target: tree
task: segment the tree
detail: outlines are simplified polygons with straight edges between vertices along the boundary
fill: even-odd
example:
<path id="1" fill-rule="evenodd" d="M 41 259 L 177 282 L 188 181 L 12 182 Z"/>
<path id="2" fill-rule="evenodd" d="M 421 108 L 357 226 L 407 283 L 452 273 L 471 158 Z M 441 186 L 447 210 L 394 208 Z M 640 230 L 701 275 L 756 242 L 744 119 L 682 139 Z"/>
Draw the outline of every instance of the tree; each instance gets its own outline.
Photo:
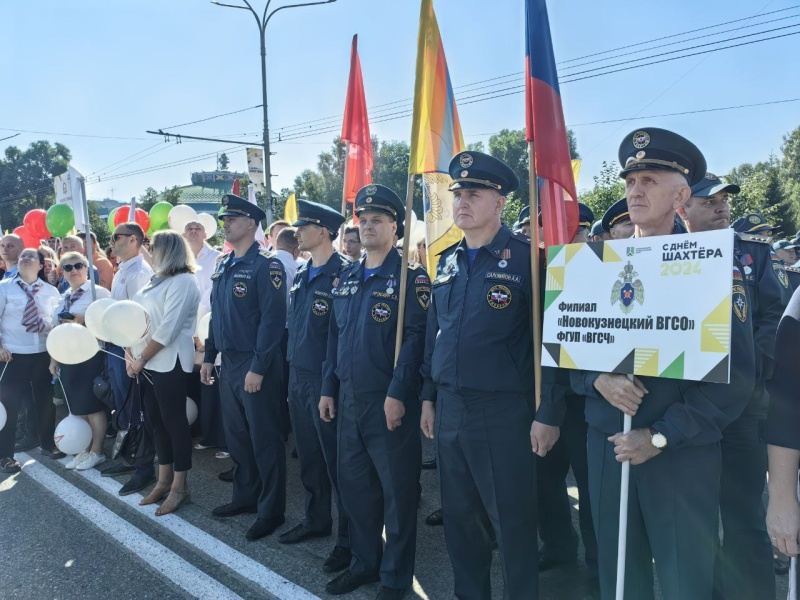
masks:
<path id="1" fill-rule="evenodd" d="M 107 221 L 100 218 L 97 212 L 96 206 L 94 202 L 88 202 L 90 227 L 91 231 L 96 235 L 100 251 L 103 252 L 109 246 L 111 233 L 109 230 Z"/>
<path id="2" fill-rule="evenodd" d="M 619 177 L 619 169 L 614 161 L 609 162 L 603 161 L 600 174 L 593 177 L 594 182 L 594 186 L 592 190 L 579 194 L 579 201 L 592 209 L 596 219 L 600 219 L 610 206 L 625 196 L 625 186 L 623 182 Z"/>
<path id="3" fill-rule="evenodd" d="M 181 191 L 179 186 L 175 185 L 171 188 L 165 188 L 161 196 L 160 200 L 175 205 L 179 203 L 181 195 Z M 245 185 L 245 189 L 247 189 Z"/>
<path id="4" fill-rule="evenodd" d="M 780 176 L 784 206 L 783 228 L 788 234 L 797 231 L 800 226 L 800 126 L 784 136 L 781 150 L 783 155 L 780 166 Z"/>
<path id="5" fill-rule="evenodd" d="M 227 171 L 229 163 L 229 159 L 225 153 L 223 153 L 219 156 L 218 161 L 218 166 L 221 171 Z"/>
<path id="6" fill-rule="evenodd" d="M 774 220 L 781 222 L 786 213 L 781 183 L 780 162 L 775 155 L 771 155 L 767 161 L 754 164 L 745 163 L 733 169 L 725 178 L 730 182 L 736 184 L 741 188 L 741 192 L 735 196 L 731 205 L 731 220 L 733 221 L 748 213 L 759 213 L 769 221 Z"/>
<path id="7" fill-rule="evenodd" d="M 5 149 L 4 158 L 0 159 L 0 221 L 4 229 L 12 229 L 22 224 L 24 215 L 30 210 L 36 208 L 46 209 L 54 203 L 55 196 L 53 178 L 66 172 L 71 156 L 69 149 L 60 143 L 53 145 L 46 141 L 33 142 L 24 152 L 13 145 Z"/>
<path id="8" fill-rule="evenodd" d="M 148 187 L 142 195 L 138 198 L 137 203 L 139 207 L 148 212 L 158 201 L 159 194 L 153 187 Z M 165 194 L 167 193 L 165 188 Z"/>

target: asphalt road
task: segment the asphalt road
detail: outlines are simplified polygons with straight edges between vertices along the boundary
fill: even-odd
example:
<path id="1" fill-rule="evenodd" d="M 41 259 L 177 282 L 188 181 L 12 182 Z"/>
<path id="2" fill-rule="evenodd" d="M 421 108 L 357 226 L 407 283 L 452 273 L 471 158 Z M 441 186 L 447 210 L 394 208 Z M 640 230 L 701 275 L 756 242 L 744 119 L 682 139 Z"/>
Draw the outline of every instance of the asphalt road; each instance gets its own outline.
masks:
<path id="1" fill-rule="evenodd" d="M 0 476 L 0 542 L 5 548 L 0 554 L 0 596 L 3 600 L 102 599 L 254 598 L 278 598 L 288 600 L 329 599 L 323 587 L 330 577 L 320 569 L 333 544 L 333 537 L 290 546 L 277 543 L 276 535 L 251 543 L 243 537 L 253 520 L 253 514 L 218 520 L 211 516 L 211 509 L 230 500 L 230 485 L 217 480 L 217 474 L 231 466 L 230 460 L 214 459 L 214 450 L 194 451 L 194 466 L 190 475 L 191 501 L 176 514 L 156 519 L 153 506 L 138 507 L 139 493 L 122 499 L 116 492 L 126 479 L 102 478 L 95 469 L 81 473 L 64 469 L 63 462 L 40 457 L 38 449 L 16 456 L 25 465 L 21 474 Z M 422 471 L 423 497 L 419 512 L 416 577 L 413 591 L 406 598 L 452 599 L 452 572 L 444 545 L 443 528 L 426 526 L 423 519 L 438 506 L 438 484 L 435 471 Z M 558 568 L 541 575 L 541 599 L 578 600 L 591 597 L 587 571 L 580 558 L 578 565 Z M 287 522 L 277 533 L 293 528 L 302 518 L 302 492 L 297 459 L 288 458 Z M 493 598 L 500 599 L 503 594 L 499 560 L 496 552 L 493 568 Z M 374 599 L 378 588 L 374 583 L 344 597 L 355 600 Z M 786 598 L 786 576 L 779 577 L 779 598 Z M 424 440 L 423 455 L 432 458 L 433 446 Z"/>

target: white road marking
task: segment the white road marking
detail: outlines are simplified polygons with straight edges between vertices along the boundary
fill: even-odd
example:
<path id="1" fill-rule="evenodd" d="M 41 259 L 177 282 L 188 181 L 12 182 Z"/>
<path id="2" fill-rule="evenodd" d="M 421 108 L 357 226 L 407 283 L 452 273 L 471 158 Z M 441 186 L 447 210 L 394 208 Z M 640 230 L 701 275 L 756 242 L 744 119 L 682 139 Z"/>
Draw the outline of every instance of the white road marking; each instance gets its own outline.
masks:
<path id="1" fill-rule="evenodd" d="M 156 518 L 154 506 L 140 506 L 139 501 L 142 497 L 139 493 L 126 496 L 119 496 L 118 491 L 121 485 L 112 478 L 103 478 L 97 469 L 76 472 L 119 501 L 124 503 L 149 519 L 163 526 L 176 536 L 214 560 L 224 565 L 281 600 L 320 600 L 319 597 L 281 576 L 270 569 L 181 518 L 177 513 Z"/>
<path id="2" fill-rule="evenodd" d="M 57 496 L 62 501 L 74 509 L 155 570 L 193 596 L 205 600 L 243 600 L 238 595 L 214 579 L 210 577 L 120 517 L 116 516 L 104 506 L 71 484 L 24 453 L 19 453 L 18 457 L 23 465 L 23 473 Z"/>

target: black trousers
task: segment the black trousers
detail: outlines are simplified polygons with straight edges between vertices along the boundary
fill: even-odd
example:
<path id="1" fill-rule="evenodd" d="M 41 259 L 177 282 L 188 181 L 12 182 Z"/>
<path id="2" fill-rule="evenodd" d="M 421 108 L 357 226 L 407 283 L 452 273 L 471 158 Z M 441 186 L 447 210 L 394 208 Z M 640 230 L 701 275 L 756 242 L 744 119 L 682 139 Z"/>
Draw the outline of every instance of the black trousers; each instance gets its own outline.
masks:
<path id="1" fill-rule="evenodd" d="M 31 354 L 14 353 L 10 362 L 0 364 L 0 372 L 5 369 L 0 385 L 0 400 L 7 411 L 7 421 L 5 426 L 0 432 L 0 458 L 13 457 L 16 433 L 17 422 L 21 401 L 26 395 L 33 393 L 33 403 L 35 407 L 36 427 L 42 448 L 49 450 L 54 449 L 55 409 L 53 402 L 53 389 L 49 370 L 50 358 L 47 352 Z"/>
<path id="2" fill-rule="evenodd" d="M 776 590 L 772 545 L 766 527 L 766 514 L 763 499 L 767 468 L 767 446 L 759 439 L 763 422 L 761 411 L 753 410 L 748 406 L 744 413 L 724 430 L 721 445 L 722 466 L 719 507 L 723 530 L 723 540 L 717 551 L 714 573 L 714 598 L 721 600 L 748 600 L 752 598 L 775 598 Z"/>
<path id="3" fill-rule="evenodd" d="M 205 445 L 216 447 L 221 450 L 226 450 L 227 446 L 225 438 L 219 382 L 218 372 L 215 377 L 215 382 L 211 385 L 200 385 L 200 417 L 202 436 L 202 440 Z M 219 369 L 215 366 L 215 372 Z"/>
<path id="4" fill-rule="evenodd" d="M 572 522 L 570 503 L 566 485 L 566 477 L 571 466 L 575 478 L 579 497 L 579 521 L 586 562 L 592 572 L 597 570 L 597 545 L 591 513 L 589 495 L 587 449 L 587 425 L 585 421 L 585 397 L 568 393 L 566 400 L 566 412 L 559 439 L 549 453 L 543 458 L 537 458 L 538 529 L 543 543 L 541 554 L 548 559 L 565 562 L 576 559 L 578 540 Z"/>
<path id="5" fill-rule="evenodd" d="M 708 600 L 712 593 L 714 553 L 718 531 L 717 522 L 720 468 L 720 452 L 718 443 L 703 446 L 667 449 L 647 462 L 630 468 L 625 586 L 625 599 L 645 600 L 655 598 L 653 567 L 654 560 L 663 600 Z M 590 427 L 588 433 L 589 478 L 592 512 L 597 535 L 599 578 L 602 598 L 615 598 L 621 471 L 621 463 L 617 462 L 613 443 L 607 441 L 608 435 Z"/>
<path id="6" fill-rule="evenodd" d="M 338 501 L 338 533 L 336 546 L 350 547 L 348 521 L 340 498 L 336 466 L 337 454 L 337 422 L 326 423 L 320 419 L 318 406 L 321 392 L 321 378 L 319 374 L 291 368 L 289 380 L 289 407 L 300 467 L 300 476 L 304 489 L 305 525 L 312 531 L 324 531 L 332 528 L 332 489 L 336 490 Z"/>
<path id="7" fill-rule="evenodd" d="M 439 388 L 437 392 L 435 434 L 440 482 L 445 539 L 454 574 L 454 595 L 460 600 L 491 600 L 490 568 L 492 560 L 491 535 L 493 530 L 499 549 L 505 586 L 505 600 L 535 600 L 538 596 L 538 560 L 536 485 L 536 465 L 530 442 L 530 429 L 534 413 L 523 397 L 465 399 Z"/>
<path id="8" fill-rule="evenodd" d="M 188 375 L 181 368 L 180 361 L 176 359 L 176 363 L 171 371 L 165 373 L 147 370 L 140 380 L 143 392 L 145 419 L 149 421 L 160 465 L 172 465 L 175 471 L 187 471 L 192 468 L 191 455 L 192 449 L 190 432 L 186 413 L 187 379 Z M 147 378 L 151 378 L 152 384 Z"/>
<path id="9" fill-rule="evenodd" d="M 257 506 L 258 517 L 264 519 L 284 516 L 286 504 L 286 453 L 283 432 L 283 421 L 281 403 L 285 403 L 280 393 L 282 382 L 282 366 L 277 360 L 265 375 L 260 392 L 250 393 L 244 391 L 244 380 L 252 361 L 252 353 L 225 352 L 223 356 L 219 380 L 225 435 L 231 457 L 235 466 L 234 473 L 232 503 L 238 506 Z"/>
<path id="10" fill-rule="evenodd" d="M 421 465 L 421 444 L 419 432 L 420 405 L 418 401 L 407 401 L 401 426 L 393 431 L 387 429 L 384 408 L 385 394 L 371 395 L 357 400 L 342 390 L 339 396 L 338 414 L 338 474 L 341 499 L 347 514 L 353 516 L 349 524 L 352 558 L 350 570 L 355 573 L 379 573 L 382 585 L 396 589 L 407 589 L 412 583 L 415 564 L 418 488 Z M 383 548 L 382 533 L 385 526 L 386 544 Z"/>

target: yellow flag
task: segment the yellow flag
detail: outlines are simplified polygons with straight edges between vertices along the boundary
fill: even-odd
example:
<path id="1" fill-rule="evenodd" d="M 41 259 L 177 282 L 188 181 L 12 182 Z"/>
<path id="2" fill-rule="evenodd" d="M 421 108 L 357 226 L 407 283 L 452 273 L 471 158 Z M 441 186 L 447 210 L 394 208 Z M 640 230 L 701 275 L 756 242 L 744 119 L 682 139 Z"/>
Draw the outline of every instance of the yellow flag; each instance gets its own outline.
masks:
<path id="1" fill-rule="evenodd" d="M 577 187 L 577 184 L 580 172 L 582 161 L 579 159 L 575 159 L 570 162 L 571 164 L 575 183 Z"/>
<path id="2" fill-rule="evenodd" d="M 288 198 L 285 205 L 283 218 L 291 224 L 298 220 L 298 212 L 296 198 L 296 194 L 292 193 Z"/>

